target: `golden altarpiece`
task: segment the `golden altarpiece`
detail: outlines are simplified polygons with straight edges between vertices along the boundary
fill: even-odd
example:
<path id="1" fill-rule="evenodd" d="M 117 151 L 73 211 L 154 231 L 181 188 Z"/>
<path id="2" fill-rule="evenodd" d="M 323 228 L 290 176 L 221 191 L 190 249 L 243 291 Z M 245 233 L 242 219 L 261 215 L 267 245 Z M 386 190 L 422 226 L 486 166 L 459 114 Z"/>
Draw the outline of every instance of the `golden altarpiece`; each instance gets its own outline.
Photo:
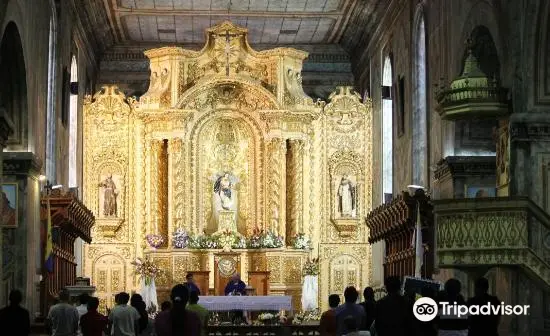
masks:
<path id="1" fill-rule="evenodd" d="M 126 97 L 114 86 L 106 87 L 86 100 L 84 110 L 84 201 L 97 218 L 93 233 L 93 243 L 84 247 L 84 273 L 91 278 L 104 305 L 111 306 L 115 292 L 137 290 L 139 283 L 131 264 L 136 258 L 147 255 L 165 269 L 165 274 L 156 281 L 160 301 L 166 297 L 172 284 L 183 282 L 187 271 L 210 271 L 210 290 L 214 290 L 213 268 L 221 250 L 176 249 L 172 247 L 172 233 L 179 227 L 193 234 L 232 230 L 249 237 L 255 229 L 271 230 L 284 237 L 288 247 L 295 233 L 303 233 L 312 239 L 314 249 L 306 251 L 286 247 L 271 249 L 245 249 L 232 251 L 239 262 L 241 277 L 246 281 L 248 271 L 270 271 L 270 293 L 274 295 L 290 295 L 294 297 L 294 306 L 299 309 L 303 266 L 308 258 L 320 257 L 320 298 L 326 298 L 329 293 L 342 293 L 346 285 L 366 286 L 370 278 L 370 249 L 363 217 L 371 210 L 372 164 L 372 120 L 370 102 L 362 103 L 360 97 L 348 87 L 338 87 L 327 103 L 313 100 L 304 93 L 301 82 L 302 64 L 308 53 L 290 48 L 279 48 L 257 52 L 247 42 L 247 30 L 226 22 L 206 30 L 206 44 L 201 51 L 193 51 L 175 47 L 167 47 L 145 51 L 150 60 L 151 80 L 148 92 L 138 101 Z M 163 246 L 153 249 L 145 242 L 148 234 L 162 235 L 166 240 Z"/>

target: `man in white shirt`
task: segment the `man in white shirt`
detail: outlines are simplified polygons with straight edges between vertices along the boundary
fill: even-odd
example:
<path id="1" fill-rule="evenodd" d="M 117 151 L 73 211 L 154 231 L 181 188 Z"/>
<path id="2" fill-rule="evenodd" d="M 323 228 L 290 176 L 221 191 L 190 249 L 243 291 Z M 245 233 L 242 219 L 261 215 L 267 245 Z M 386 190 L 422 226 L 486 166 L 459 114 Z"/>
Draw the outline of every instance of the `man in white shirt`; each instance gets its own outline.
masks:
<path id="1" fill-rule="evenodd" d="M 76 336 L 78 331 L 79 319 L 79 315 L 77 309 L 69 303 L 70 295 L 68 291 L 62 290 L 59 294 L 59 303 L 54 305 L 51 307 L 47 316 L 47 325 L 50 327 L 52 336 Z"/>
<path id="2" fill-rule="evenodd" d="M 139 324 L 140 314 L 134 307 L 127 305 L 130 298 L 128 293 L 123 292 L 116 295 L 117 305 L 110 311 L 108 318 L 111 325 L 111 336 L 136 336 L 139 329 Z"/>
<path id="3" fill-rule="evenodd" d="M 82 316 L 88 312 L 87 304 L 88 304 L 89 299 L 89 295 L 85 293 L 79 296 L 79 304 L 76 308 L 78 312 L 79 316 L 79 321 Z M 78 335 L 81 336 L 82 334 L 80 327 L 80 324 L 78 330 Z"/>

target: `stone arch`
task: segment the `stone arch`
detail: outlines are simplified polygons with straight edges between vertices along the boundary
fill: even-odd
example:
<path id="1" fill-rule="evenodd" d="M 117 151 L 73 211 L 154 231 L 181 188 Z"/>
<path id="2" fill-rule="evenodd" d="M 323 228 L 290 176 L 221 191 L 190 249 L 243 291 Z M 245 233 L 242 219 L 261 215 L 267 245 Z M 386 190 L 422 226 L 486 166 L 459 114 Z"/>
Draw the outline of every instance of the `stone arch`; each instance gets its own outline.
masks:
<path id="1" fill-rule="evenodd" d="M 246 128 L 253 143 L 252 148 L 252 160 L 248 161 L 255 165 L 254 171 L 263 171 L 265 163 L 261 159 L 266 147 L 265 140 L 266 134 L 265 130 L 252 115 L 248 112 L 233 108 L 214 108 L 199 117 L 193 125 L 189 137 L 189 144 L 195 144 L 202 143 L 199 139 L 210 124 L 225 118 L 230 118 L 238 122 Z M 249 189 L 253 194 L 252 198 L 256 200 L 254 204 L 248 204 L 249 208 L 248 212 L 249 214 L 247 221 L 261 227 L 264 220 L 264 214 L 260 213 L 263 208 L 265 196 L 263 192 L 264 178 L 263 174 L 257 174 L 249 184 Z M 200 229 L 199 225 L 207 225 L 202 228 L 208 228 L 208 220 L 204 221 L 207 216 L 205 216 L 210 198 L 204 194 L 202 183 L 206 181 L 199 179 L 191 182 L 192 195 L 191 204 L 198 209 L 203 209 L 199 215 L 196 210 L 192 214 L 192 221 L 198 225 L 195 229 Z M 190 168 L 193 176 L 197 177 L 202 176 L 200 159 L 206 157 L 200 154 L 201 148 L 195 146 L 190 149 Z M 237 223 L 239 232 L 243 233 L 246 228 L 242 223 Z M 239 203 L 244 202 L 239 194 Z"/>
<path id="2" fill-rule="evenodd" d="M 466 20 L 463 26 L 461 35 L 459 40 L 455 41 L 456 44 L 454 50 L 463 50 L 463 57 L 455 60 L 459 63 L 454 66 L 457 71 L 455 77 L 462 73 L 465 58 L 467 57 L 468 48 L 465 44 L 467 40 L 473 36 L 474 31 L 479 27 L 484 27 L 485 30 L 483 36 L 487 36 L 486 32 L 488 32 L 491 37 L 491 42 L 494 50 L 502 50 L 502 44 L 500 36 L 498 21 L 495 14 L 495 9 L 488 1 L 481 1 L 475 3 L 470 9 L 466 16 Z M 474 51 L 474 55 L 478 58 L 477 51 Z M 475 34 L 481 36 L 481 35 L 480 31 Z M 478 48 L 474 47 L 474 50 Z"/>
<path id="3" fill-rule="evenodd" d="M 0 82 L 0 108 L 4 108 L 14 125 L 14 131 L 12 135 L 8 140 L 8 149 L 25 151 L 28 149 L 29 127 L 27 89 L 26 69 L 22 42 L 19 30 L 17 26 L 14 22 L 9 22 L 6 26 L 0 44 L 0 73 L 5 74 Z"/>
<path id="4" fill-rule="evenodd" d="M 500 79 L 500 70 L 501 66 L 497 50 L 490 30 L 485 25 L 478 25 L 470 32 L 469 38 L 471 41 L 472 54 L 477 58 L 480 69 L 489 77 L 492 78 Z M 465 61 L 469 53 L 469 48 L 466 48 L 462 57 L 461 74 L 463 70 Z"/>
<path id="5" fill-rule="evenodd" d="M 417 8 L 413 24 L 413 40 L 412 44 L 413 48 L 413 93 L 412 116 L 412 184 L 424 186 L 427 182 L 427 171 L 426 167 L 428 163 L 428 138 L 427 95 L 427 51 L 426 28 L 424 9 L 421 3 Z"/>

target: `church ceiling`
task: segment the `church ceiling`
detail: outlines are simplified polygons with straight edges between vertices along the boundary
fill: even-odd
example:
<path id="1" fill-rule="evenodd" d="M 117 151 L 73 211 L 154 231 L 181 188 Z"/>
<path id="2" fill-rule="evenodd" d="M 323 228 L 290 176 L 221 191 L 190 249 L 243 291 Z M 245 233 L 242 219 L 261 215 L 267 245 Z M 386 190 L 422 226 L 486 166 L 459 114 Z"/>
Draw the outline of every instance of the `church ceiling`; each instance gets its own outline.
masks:
<path id="1" fill-rule="evenodd" d="M 204 43 L 204 30 L 216 24 L 228 19 L 237 24 L 249 28 L 250 44 L 271 44 L 278 45 L 301 44 L 317 44 L 338 43 L 346 27 L 350 15 L 362 0 L 103 0 L 109 13 L 111 26 L 118 43 L 141 43 L 145 42 L 164 43 L 181 43 L 200 44 Z"/>

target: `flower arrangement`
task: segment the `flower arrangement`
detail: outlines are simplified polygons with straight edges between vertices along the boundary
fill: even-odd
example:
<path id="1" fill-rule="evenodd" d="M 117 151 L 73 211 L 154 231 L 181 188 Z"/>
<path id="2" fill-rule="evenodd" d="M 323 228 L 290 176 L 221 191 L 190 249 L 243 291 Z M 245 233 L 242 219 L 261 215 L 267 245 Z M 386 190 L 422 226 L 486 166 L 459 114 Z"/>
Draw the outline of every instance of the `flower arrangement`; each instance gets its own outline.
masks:
<path id="1" fill-rule="evenodd" d="M 148 234 L 146 237 L 146 239 L 149 245 L 153 248 L 159 248 L 164 243 L 164 239 L 161 235 L 153 234 Z"/>
<path id="2" fill-rule="evenodd" d="M 275 317 L 276 316 L 271 313 L 263 313 L 259 315 L 258 318 L 260 321 L 264 321 L 273 320 Z"/>
<path id="3" fill-rule="evenodd" d="M 189 237 L 188 243 L 188 247 L 194 249 L 215 249 L 220 248 L 219 242 L 218 241 L 215 237 L 208 235 L 205 233 L 202 234 L 197 236 L 193 236 Z"/>
<path id="4" fill-rule="evenodd" d="M 187 247 L 190 238 L 188 234 L 183 228 L 179 227 L 174 231 L 172 239 L 173 243 L 174 248 L 183 248 Z"/>
<path id="5" fill-rule="evenodd" d="M 154 262 L 147 258 L 143 259 L 138 257 L 134 262 L 130 263 L 135 266 L 135 273 L 144 279 L 146 285 L 150 285 L 153 279 L 162 274 L 163 270 L 158 267 Z"/>
<path id="6" fill-rule="evenodd" d="M 310 275 L 315 276 L 319 275 L 320 271 L 319 259 L 317 258 L 313 258 L 315 259 L 307 260 L 305 264 L 303 269 L 303 273 L 305 276 Z"/>
<path id="7" fill-rule="evenodd" d="M 262 245 L 263 248 L 279 248 L 284 246 L 284 244 L 283 237 L 279 236 L 275 233 L 271 231 L 267 231 L 267 232 L 263 238 Z"/>
<path id="8" fill-rule="evenodd" d="M 306 250 L 311 248 L 311 240 L 303 233 L 299 233 L 294 236 L 292 240 L 292 244 L 293 248 L 298 249 Z"/>
<path id="9" fill-rule="evenodd" d="M 292 324 L 299 325 L 305 323 L 303 322 L 316 321 L 320 320 L 320 311 L 319 309 L 315 309 L 313 310 L 305 311 L 300 313 L 300 314 L 295 315 L 292 320 Z"/>
<path id="10" fill-rule="evenodd" d="M 248 247 L 254 249 L 258 249 L 262 248 L 263 234 L 263 230 L 261 230 L 257 227 L 256 227 L 253 232 L 252 236 L 250 238 L 248 243 Z"/>

